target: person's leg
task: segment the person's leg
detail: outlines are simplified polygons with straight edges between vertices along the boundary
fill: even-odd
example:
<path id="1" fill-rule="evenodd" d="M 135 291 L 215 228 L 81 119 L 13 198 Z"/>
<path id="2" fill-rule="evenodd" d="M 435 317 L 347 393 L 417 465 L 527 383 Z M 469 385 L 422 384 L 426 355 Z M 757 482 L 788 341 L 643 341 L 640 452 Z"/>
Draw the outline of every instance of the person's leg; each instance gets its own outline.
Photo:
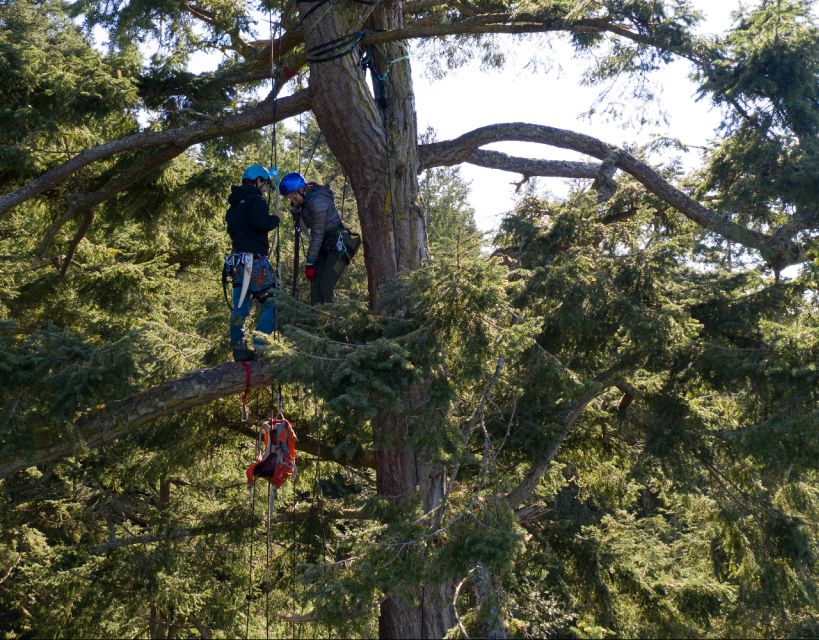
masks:
<path id="1" fill-rule="evenodd" d="M 327 254 L 324 264 L 318 272 L 316 278 L 318 283 L 319 295 L 322 303 L 329 303 L 333 302 L 334 296 L 334 288 L 338 281 L 346 266 L 345 262 L 337 252 L 332 251 Z"/>
<path id="2" fill-rule="evenodd" d="M 240 307 L 239 303 L 238 305 L 241 292 L 241 287 L 233 287 L 233 309 L 231 313 L 230 324 L 229 328 L 231 347 L 235 353 L 240 350 L 247 350 L 244 327 L 252 305 L 252 297 L 248 294 Z"/>
<path id="3" fill-rule="evenodd" d="M 319 254 L 319 257 L 315 265 L 316 269 L 316 275 L 311 283 L 311 289 L 310 304 L 313 306 L 326 302 L 321 295 L 320 284 L 321 275 L 327 260 L 328 255 L 326 251 L 322 250 Z"/>
<path id="4" fill-rule="evenodd" d="M 267 334 L 271 334 L 274 330 L 276 318 L 276 310 L 274 296 L 275 273 L 268 260 L 266 259 L 254 260 L 253 271 L 253 275 L 251 285 L 254 293 L 260 291 L 267 294 L 267 298 L 261 303 L 261 311 L 256 326 L 256 331 Z M 260 341 L 257 343 L 254 339 L 254 344 L 264 344 Z"/>

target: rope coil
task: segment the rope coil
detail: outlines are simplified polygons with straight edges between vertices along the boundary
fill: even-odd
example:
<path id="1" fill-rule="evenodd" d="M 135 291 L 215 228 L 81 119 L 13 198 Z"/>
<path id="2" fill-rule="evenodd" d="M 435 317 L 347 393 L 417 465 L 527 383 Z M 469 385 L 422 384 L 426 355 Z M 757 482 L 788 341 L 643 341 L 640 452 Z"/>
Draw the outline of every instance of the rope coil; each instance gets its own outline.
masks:
<path id="1" fill-rule="evenodd" d="M 307 61 L 314 63 L 326 62 L 340 58 L 352 52 L 355 48 L 363 39 L 366 34 L 364 31 L 357 31 L 340 37 L 310 48 L 307 52 Z"/>

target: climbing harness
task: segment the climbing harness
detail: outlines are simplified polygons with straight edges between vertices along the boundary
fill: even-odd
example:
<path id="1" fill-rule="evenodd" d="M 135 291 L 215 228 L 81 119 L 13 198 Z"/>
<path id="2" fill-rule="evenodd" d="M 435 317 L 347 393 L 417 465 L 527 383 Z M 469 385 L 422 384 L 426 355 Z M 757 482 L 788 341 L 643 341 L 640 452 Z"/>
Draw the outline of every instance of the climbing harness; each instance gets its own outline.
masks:
<path id="1" fill-rule="evenodd" d="M 251 278 L 253 260 L 267 260 L 267 256 L 244 252 L 233 252 L 225 254 L 222 275 L 222 285 L 225 302 L 229 310 L 233 310 L 227 291 L 229 282 L 233 282 L 235 288 L 241 287 L 239 306 L 244 302 Z M 251 297 L 261 304 L 265 302 L 271 295 L 272 289 L 280 287 L 281 279 L 277 255 L 277 269 L 273 282 L 269 285 L 255 291 L 250 292 Z M 237 284 L 234 277 L 237 269 L 241 269 L 242 277 L 241 283 Z M 278 239 L 278 227 L 277 232 L 276 252 L 280 251 Z"/>

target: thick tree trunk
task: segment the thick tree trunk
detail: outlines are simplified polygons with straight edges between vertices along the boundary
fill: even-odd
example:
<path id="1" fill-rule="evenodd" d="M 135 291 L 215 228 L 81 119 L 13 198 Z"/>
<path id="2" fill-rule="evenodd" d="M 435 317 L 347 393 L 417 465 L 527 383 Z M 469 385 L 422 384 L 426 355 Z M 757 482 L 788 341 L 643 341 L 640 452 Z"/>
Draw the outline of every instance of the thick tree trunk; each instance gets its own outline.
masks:
<path id="1" fill-rule="evenodd" d="M 346 173 L 356 197 L 361 224 L 371 307 L 376 308 L 383 298 L 383 287 L 395 279 L 399 272 L 417 269 L 426 257 L 424 214 L 417 205 L 418 171 L 417 129 L 409 59 L 397 61 L 406 54 L 401 46 L 393 43 L 372 51 L 379 75 L 387 78 L 387 104 L 383 109 L 374 100 L 355 52 L 330 61 L 311 63 L 310 87 L 314 113 L 330 148 Z M 413 399 L 424 398 L 423 389 L 411 390 L 402 410 L 378 417 L 375 433 L 378 494 L 400 502 L 419 490 L 425 510 L 432 510 L 440 504 L 443 494 L 444 470 L 440 464 L 420 459 L 410 442 L 407 431 L 406 412 L 421 404 Z M 441 638 L 454 623 L 450 605 L 450 585 L 431 586 L 419 586 L 418 604 L 387 594 L 381 608 L 378 633 L 385 638 Z M 366 4 L 352 3 L 325 14 L 319 9 L 304 22 L 308 50 L 358 30 L 369 9 Z M 377 7 L 368 22 L 375 30 L 401 28 L 403 20 L 400 2 L 388 2 Z"/>

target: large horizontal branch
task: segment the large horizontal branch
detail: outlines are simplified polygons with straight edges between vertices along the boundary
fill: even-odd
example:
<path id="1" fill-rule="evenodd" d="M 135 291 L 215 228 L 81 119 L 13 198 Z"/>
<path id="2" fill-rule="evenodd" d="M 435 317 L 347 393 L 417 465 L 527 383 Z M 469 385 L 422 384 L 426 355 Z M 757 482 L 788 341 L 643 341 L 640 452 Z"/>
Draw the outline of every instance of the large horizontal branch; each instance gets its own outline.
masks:
<path id="1" fill-rule="evenodd" d="M 221 398 L 243 392 L 245 388 L 245 376 L 243 367 L 238 363 L 226 363 L 212 368 L 197 370 L 180 379 L 169 381 L 148 389 L 130 398 L 113 403 L 106 408 L 86 414 L 75 421 L 75 436 L 90 450 L 114 441 L 152 420 L 208 403 Z M 74 442 L 66 440 L 38 450 L 29 455 L 10 456 L 5 454 L 0 455 L 0 479 L 30 466 L 52 462 L 77 453 Z M 268 387 L 274 383 L 273 366 L 265 361 L 249 363 L 251 374 L 251 388 Z M 370 456 L 362 452 L 349 463 L 365 466 L 375 466 Z M 312 446 L 308 437 L 305 450 L 315 455 L 318 453 L 318 443 Z M 328 447 L 322 450 L 323 458 L 334 458 Z M 343 459 L 333 460 L 345 464 Z"/>
<path id="2" fill-rule="evenodd" d="M 543 177 L 575 178 L 580 179 L 595 179 L 599 174 L 601 165 L 597 163 L 532 159 L 510 156 L 501 152 L 478 149 L 466 155 L 461 161 L 481 167 L 519 173 L 528 177 L 538 176 Z M 428 156 L 422 156 L 423 160 L 419 170 L 423 170 L 439 165 L 427 164 Z"/>
<path id="3" fill-rule="evenodd" d="M 274 114 L 272 97 L 267 98 L 248 110 L 224 117 L 200 121 L 188 126 L 156 132 L 150 131 L 137 133 L 93 147 L 79 154 L 35 179 L 23 187 L 0 197 L 0 214 L 7 212 L 10 208 L 38 195 L 62 182 L 87 165 L 126 152 L 146 149 L 171 148 L 185 149 L 193 145 L 215 138 L 244 132 L 271 124 L 299 114 L 310 109 L 309 90 L 303 90 L 295 94 L 277 100 Z"/>
<path id="4" fill-rule="evenodd" d="M 502 123 L 479 128 L 452 140 L 432 143 L 418 146 L 422 166 L 449 166 L 465 162 L 483 145 L 504 141 L 533 142 L 570 150 L 597 158 L 629 174 L 655 195 L 704 228 L 749 248 L 757 250 L 769 264 L 780 268 L 804 260 L 801 248 L 790 239 L 772 238 L 731 221 L 693 199 L 672 185 L 656 171 L 625 150 L 585 134 L 547 126 L 525 123 Z"/>
<path id="5" fill-rule="evenodd" d="M 559 18 L 542 19 L 534 15 L 503 13 L 472 16 L 456 22 L 436 24 L 421 23 L 411 24 L 404 29 L 380 32 L 368 33 L 363 40 L 363 44 L 376 44 L 408 39 L 462 35 L 507 34 L 523 34 L 568 31 L 579 33 L 610 33 L 633 41 L 641 45 L 655 47 L 675 53 L 699 64 L 699 60 L 688 47 L 675 46 L 630 29 L 626 25 L 602 18 L 593 18 L 570 20 Z"/>

